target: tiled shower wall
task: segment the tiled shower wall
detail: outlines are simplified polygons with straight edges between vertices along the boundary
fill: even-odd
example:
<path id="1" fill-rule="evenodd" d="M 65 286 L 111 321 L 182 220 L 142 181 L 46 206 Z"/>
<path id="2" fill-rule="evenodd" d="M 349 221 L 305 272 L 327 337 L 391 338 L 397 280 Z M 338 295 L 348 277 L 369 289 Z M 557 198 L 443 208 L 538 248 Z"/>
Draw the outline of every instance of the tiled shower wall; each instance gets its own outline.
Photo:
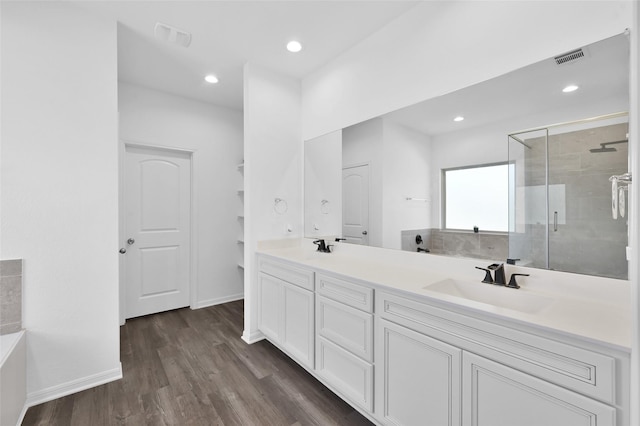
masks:
<path id="1" fill-rule="evenodd" d="M 549 185 L 565 185 L 565 193 L 565 223 L 560 223 L 555 232 L 550 222 L 549 243 L 549 268 L 555 270 L 626 279 L 627 275 L 626 247 L 627 243 L 627 216 L 613 220 L 611 209 L 611 184 L 608 177 L 625 173 L 628 169 L 628 143 L 612 145 L 616 152 L 590 153 L 590 148 L 598 148 L 600 143 L 627 140 L 628 124 L 623 123 L 549 136 L 548 147 L 549 171 Z M 544 267 L 546 262 L 546 227 L 544 223 L 534 223 L 528 219 L 525 233 L 513 235 L 511 240 L 512 248 L 537 267 Z M 526 140 L 531 149 L 525 150 L 525 186 L 545 185 L 545 164 L 547 155 L 543 138 Z"/>
<path id="2" fill-rule="evenodd" d="M 0 335 L 16 332 L 22 329 L 22 259 L 4 260 L 0 261 Z"/>
<path id="3" fill-rule="evenodd" d="M 451 256 L 466 257 L 499 261 L 506 261 L 508 254 L 508 234 L 476 233 L 465 231 L 455 231 L 449 230 L 445 231 L 438 229 L 418 229 L 416 230 L 408 230 L 402 231 L 402 250 L 411 251 L 417 251 L 417 247 L 428 248 L 431 253 Z M 421 235 L 423 243 L 419 245 L 415 243 L 415 239 L 416 235 Z"/>

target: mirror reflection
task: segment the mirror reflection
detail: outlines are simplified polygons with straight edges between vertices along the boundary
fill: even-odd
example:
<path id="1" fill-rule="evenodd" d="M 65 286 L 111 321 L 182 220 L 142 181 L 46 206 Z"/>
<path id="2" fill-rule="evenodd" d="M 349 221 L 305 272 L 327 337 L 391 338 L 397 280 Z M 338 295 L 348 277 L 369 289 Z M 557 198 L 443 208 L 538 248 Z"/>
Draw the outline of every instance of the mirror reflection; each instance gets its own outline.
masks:
<path id="1" fill-rule="evenodd" d="M 498 260 L 511 259 L 521 265 L 618 278 L 627 278 L 626 256 L 628 204 L 624 181 L 616 191 L 617 216 L 614 220 L 611 176 L 624 175 L 628 170 L 628 111 L 629 41 L 625 33 L 531 65 L 496 78 L 343 129 L 305 142 L 305 236 L 311 238 L 341 236 L 351 243 L 436 254 Z"/>
<path id="2" fill-rule="evenodd" d="M 510 182 L 513 218 L 509 234 L 509 257 L 520 259 L 523 265 L 542 268 L 627 279 L 626 247 L 627 243 L 627 185 L 610 182 L 610 177 L 625 174 L 628 166 L 628 118 L 626 114 L 613 115 L 583 122 L 559 125 L 509 135 L 509 163 L 515 171 L 510 176 Z"/>

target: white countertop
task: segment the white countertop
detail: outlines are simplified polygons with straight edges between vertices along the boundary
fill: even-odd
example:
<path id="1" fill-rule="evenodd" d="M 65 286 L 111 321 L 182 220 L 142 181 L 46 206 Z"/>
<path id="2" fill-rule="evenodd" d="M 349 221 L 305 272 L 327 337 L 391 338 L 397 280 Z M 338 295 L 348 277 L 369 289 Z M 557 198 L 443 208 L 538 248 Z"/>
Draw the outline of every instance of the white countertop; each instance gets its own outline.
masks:
<path id="1" fill-rule="evenodd" d="M 426 302 L 436 302 L 440 307 L 445 306 L 495 320 L 507 319 L 543 330 L 569 335 L 598 344 L 604 344 L 619 350 L 630 351 L 631 343 L 631 308 L 629 283 L 625 281 L 505 265 L 507 281 L 512 273 L 530 273 L 531 277 L 519 277 L 520 290 L 480 283 L 485 272 L 475 269 L 474 265 L 486 267 L 488 261 L 457 258 L 357 247 L 347 244 L 338 244 L 333 253 L 322 253 L 314 251 L 314 247 L 304 240 L 301 245 L 290 247 L 260 247 L 259 253 L 315 269 L 370 283 L 379 290 L 388 290 L 418 298 Z M 457 283 L 479 297 L 475 300 L 427 288 L 431 286 L 449 288 Z"/>

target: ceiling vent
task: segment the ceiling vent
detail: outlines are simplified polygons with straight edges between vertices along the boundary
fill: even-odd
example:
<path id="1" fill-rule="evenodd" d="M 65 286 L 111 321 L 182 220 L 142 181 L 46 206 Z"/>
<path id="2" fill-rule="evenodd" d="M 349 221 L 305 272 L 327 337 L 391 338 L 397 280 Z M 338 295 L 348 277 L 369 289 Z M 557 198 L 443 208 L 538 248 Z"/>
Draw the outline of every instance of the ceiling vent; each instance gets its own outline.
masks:
<path id="1" fill-rule="evenodd" d="M 586 57 L 585 51 L 582 49 L 577 49 L 572 51 L 556 57 L 554 58 L 557 65 L 562 65 L 568 63 L 572 63 Z"/>
<path id="2" fill-rule="evenodd" d="M 191 33 L 184 31 L 163 23 L 158 22 L 155 26 L 154 33 L 157 38 L 166 42 L 179 45 L 184 47 L 188 47 L 191 42 Z"/>

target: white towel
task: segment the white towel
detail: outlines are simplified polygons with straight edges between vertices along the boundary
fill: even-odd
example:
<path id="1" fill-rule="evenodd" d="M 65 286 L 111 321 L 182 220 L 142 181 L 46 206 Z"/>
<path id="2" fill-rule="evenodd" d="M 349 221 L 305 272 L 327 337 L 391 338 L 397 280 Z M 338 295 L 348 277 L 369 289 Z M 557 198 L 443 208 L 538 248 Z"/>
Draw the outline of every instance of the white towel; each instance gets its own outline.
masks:
<path id="1" fill-rule="evenodd" d="M 618 192 L 617 179 L 613 178 L 612 181 L 612 215 L 613 219 L 617 219 L 618 215 Z"/>
<path id="2" fill-rule="evenodd" d="M 618 191 L 618 211 L 621 218 L 625 218 L 626 208 L 625 188 L 621 187 Z"/>

